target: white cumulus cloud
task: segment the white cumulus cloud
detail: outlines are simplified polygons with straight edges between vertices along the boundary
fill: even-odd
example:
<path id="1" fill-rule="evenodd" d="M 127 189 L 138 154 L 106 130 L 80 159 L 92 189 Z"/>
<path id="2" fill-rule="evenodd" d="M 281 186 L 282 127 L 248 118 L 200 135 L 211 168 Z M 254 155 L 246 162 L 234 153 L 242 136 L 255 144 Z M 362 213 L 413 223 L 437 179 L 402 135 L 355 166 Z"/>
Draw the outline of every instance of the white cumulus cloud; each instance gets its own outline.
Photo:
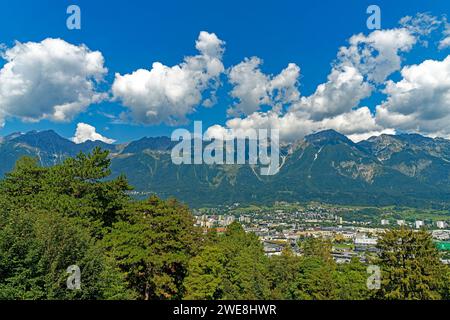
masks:
<path id="1" fill-rule="evenodd" d="M 325 82 L 319 85 L 311 96 L 300 96 L 298 80 L 301 69 L 292 63 L 277 76 L 264 74 L 260 68 L 261 60 L 257 58 L 247 59 L 230 69 L 229 80 L 233 87 L 230 95 L 238 100 L 231 110 L 230 115 L 239 116 L 228 120 L 224 126 L 216 125 L 208 129 L 208 135 L 220 137 L 230 129 L 245 133 L 247 129 L 275 128 L 280 130 L 280 139 L 287 141 L 297 140 L 312 132 L 328 129 L 334 129 L 346 135 L 352 140 L 357 141 L 385 133 L 395 133 L 395 125 L 389 122 L 379 123 L 380 117 L 372 113 L 368 107 L 360 105 L 362 100 L 371 96 L 378 88 L 386 85 L 386 81 L 393 73 L 402 69 L 402 54 L 408 52 L 418 43 L 425 44 L 425 38 L 442 23 L 434 17 L 426 14 L 419 14 L 413 17 L 407 17 L 401 20 L 401 27 L 383 30 L 375 30 L 367 35 L 359 34 L 350 37 L 348 46 L 339 48 L 337 57 Z M 265 112 L 260 111 L 263 104 L 272 108 Z M 275 92 L 280 88 L 284 95 L 278 96 Z M 277 79 L 282 79 L 276 87 Z M 279 105 L 288 107 L 282 109 Z"/>
<path id="2" fill-rule="evenodd" d="M 264 74 L 260 68 L 262 60 L 257 57 L 252 57 L 231 68 L 228 74 L 229 81 L 233 86 L 231 93 L 232 97 L 238 100 L 227 112 L 231 115 L 247 115 L 259 110 L 262 105 L 267 105 L 273 107 L 278 107 L 298 100 L 300 96 L 298 89 L 298 79 L 300 75 L 300 69 L 296 64 L 291 63 L 276 76 L 268 75 Z"/>
<path id="3" fill-rule="evenodd" d="M 134 121 L 146 124 L 158 124 L 163 122 L 172 125 L 185 122 L 187 115 L 193 113 L 196 107 L 202 103 L 203 93 L 209 90 L 213 96 L 203 101 L 203 106 L 211 106 L 214 102 L 214 92 L 220 80 L 220 76 L 224 71 L 222 60 L 225 43 L 214 34 L 203 31 L 199 35 L 196 45 L 199 55 L 186 57 L 182 63 L 171 67 L 155 62 L 150 70 L 140 69 L 125 75 L 116 74 L 112 89 L 113 94 L 115 99 L 122 101 L 123 105 L 129 108 Z"/>
<path id="4" fill-rule="evenodd" d="M 0 118 L 15 117 L 25 121 L 38 121 L 44 119 L 55 121 L 70 121 L 79 113 L 84 111 L 90 104 L 98 102 L 105 98 L 105 95 L 96 91 L 96 86 L 102 81 L 107 70 L 104 66 L 104 59 L 100 51 L 91 51 L 85 45 L 76 46 L 59 39 L 48 38 L 40 42 L 16 43 L 13 47 L 4 49 L 1 56 L 6 62 L 0 71 Z"/>
<path id="5" fill-rule="evenodd" d="M 396 29 L 379 30 L 375 30 L 368 35 L 360 34 L 352 36 L 349 41 L 350 45 L 347 47 L 342 47 L 339 52 L 339 58 L 342 64 L 350 64 L 359 69 L 362 75 L 366 75 L 368 80 L 377 83 L 383 83 L 389 75 L 396 71 L 400 70 L 401 66 L 401 58 L 400 53 L 410 51 L 417 40 L 412 31 L 406 28 L 394 28 Z"/>
<path id="6" fill-rule="evenodd" d="M 450 55 L 441 61 L 435 60 L 427 60 L 419 64 L 404 67 L 401 72 L 402 78 L 399 82 L 389 81 L 388 82 L 384 91 L 388 97 L 382 104 L 377 107 L 376 113 L 378 122 L 383 125 L 390 126 L 403 130 L 413 131 L 431 135 L 450 136 Z"/>
<path id="7" fill-rule="evenodd" d="M 82 123 L 78 123 L 74 137 L 70 140 L 78 144 L 88 141 L 101 141 L 106 143 L 111 144 L 115 142 L 115 140 L 107 138 L 96 132 L 96 128 L 88 124 Z"/>
<path id="8" fill-rule="evenodd" d="M 375 136 L 384 133 L 394 133 L 393 129 L 385 129 L 376 123 L 375 118 L 367 107 L 363 107 L 334 117 L 327 118 L 317 121 L 292 112 L 281 114 L 272 111 L 266 112 L 256 112 L 244 118 L 234 118 L 227 121 L 225 126 L 215 125 L 207 129 L 207 136 L 218 138 L 225 136 L 230 129 L 239 136 L 239 134 L 245 135 L 248 130 L 255 129 L 278 129 L 280 134 L 280 139 L 284 141 L 294 141 L 302 138 L 306 135 L 315 132 L 327 129 L 333 129 L 341 133 L 349 136 L 353 141 L 359 141 L 368 135 Z"/>
<path id="9" fill-rule="evenodd" d="M 372 92 L 372 88 L 370 84 L 366 82 L 360 72 L 352 66 L 344 66 L 334 67 L 329 75 L 327 82 L 319 85 L 313 95 L 306 97 L 302 97 L 299 103 L 293 104 L 290 111 L 300 113 L 306 113 L 307 116 L 315 120 L 321 120 L 325 118 L 336 116 L 349 111 L 358 106 L 361 100 L 369 96 Z"/>

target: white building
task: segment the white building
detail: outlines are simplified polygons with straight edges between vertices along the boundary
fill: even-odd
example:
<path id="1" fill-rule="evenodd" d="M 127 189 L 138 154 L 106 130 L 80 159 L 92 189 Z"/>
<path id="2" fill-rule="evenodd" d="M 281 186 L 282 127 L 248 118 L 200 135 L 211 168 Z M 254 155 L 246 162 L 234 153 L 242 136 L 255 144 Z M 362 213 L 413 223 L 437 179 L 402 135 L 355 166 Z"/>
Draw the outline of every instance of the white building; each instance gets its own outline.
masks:
<path id="1" fill-rule="evenodd" d="M 420 220 L 416 220 L 418 221 L 415 221 L 415 225 L 416 229 L 419 229 L 424 226 L 424 222 Z"/>
<path id="2" fill-rule="evenodd" d="M 357 245 L 375 245 L 377 244 L 377 240 L 376 238 L 360 237 L 356 237 L 354 241 L 354 244 Z"/>
<path id="3" fill-rule="evenodd" d="M 381 220 L 381 225 L 389 225 L 390 222 L 388 221 L 390 220 L 384 219 Z"/>
<path id="4" fill-rule="evenodd" d="M 397 224 L 398 226 L 402 226 L 406 225 L 406 224 L 405 220 L 397 220 Z"/>
<path id="5" fill-rule="evenodd" d="M 436 225 L 439 229 L 443 229 L 446 228 L 446 223 L 443 221 L 438 221 L 437 220 Z"/>
<path id="6" fill-rule="evenodd" d="M 349 240 L 354 238 L 355 237 L 355 233 L 353 232 L 343 232 L 340 234 L 344 237 L 342 238 Z"/>
<path id="7" fill-rule="evenodd" d="M 251 218 L 247 216 L 240 216 L 239 218 L 239 222 L 244 223 L 249 223 L 251 222 Z"/>

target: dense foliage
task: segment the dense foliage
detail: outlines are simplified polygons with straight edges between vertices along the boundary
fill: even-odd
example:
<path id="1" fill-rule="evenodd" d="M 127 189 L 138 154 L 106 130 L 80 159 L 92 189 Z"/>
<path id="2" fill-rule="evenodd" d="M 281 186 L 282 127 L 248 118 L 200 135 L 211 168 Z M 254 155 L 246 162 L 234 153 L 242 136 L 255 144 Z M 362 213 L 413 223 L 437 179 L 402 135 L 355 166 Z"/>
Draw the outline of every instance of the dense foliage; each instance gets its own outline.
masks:
<path id="1" fill-rule="evenodd" d="M 205 233 L 196 227 L 189 209 L 175 200 L 164 201 L 153 196 L 144 201 L 133 200 L 126 193 L 131 189 L 124 176 L 108 180 L 110 163 L 108 152 L 96 149 L 90 154 L 80 154 L 52 167 L 40 167 L 36 159 L 26 157 L 19 160 L 14 169 L 0 183 L 0 299 L 371 299 L 449 299 L 450 269 L 440 263 L 437 252 L 427 231 L 415 232 L 405 229 L 390 231 L 379 242 L 380 255 L 375 262 L 382 270 L 381 290 L 371 291 L 367 289 L 367 266 L 356 260 L 346 264 L 336 264 L 331 256 L 331 243 L 320 239 L 306 239 L 300 243 L 303 254 L 297 257 L 288 246 L 280 256 L 266 257 L 257 235 L 246 233 L 237 222 L 229 226 L 225 234 Z M 81 290 L 69 290 L 66 283 L 68 276 L 67 267 L 77 265 L 81 271 Z"/>

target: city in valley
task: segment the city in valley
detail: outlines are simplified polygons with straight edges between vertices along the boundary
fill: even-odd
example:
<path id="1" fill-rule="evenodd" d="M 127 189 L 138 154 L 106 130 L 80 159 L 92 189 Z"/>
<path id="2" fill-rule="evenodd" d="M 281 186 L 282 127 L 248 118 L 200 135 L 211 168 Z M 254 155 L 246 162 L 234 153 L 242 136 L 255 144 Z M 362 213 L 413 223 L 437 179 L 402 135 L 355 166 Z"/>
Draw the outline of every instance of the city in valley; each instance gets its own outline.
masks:
<path id="1" fill-rule="evenodd" d="M 203 208 L 194 210 L 196 221 L 196 226 L 203 228 L 205 232 L 212 231 L 223 233 L 231 223 L 238 221 L 246 231 L 255 233 L 263 243 L 265 255 L 280 255 L 288 246 L 296 255 L 301 255 L 301 241 L 309 237 L 329 239 L 332 243 L 332 255 L 337 263 L 343 263 L 350 262 L 352 258 L 356 258 L 363 262 L 367 262 L 369 256 L 377 253 L 377 239 L 386 229 L 406 227 L 418 230 L 424 228 L 431 232 L 435 243 L 441 254 L 441 261 L 446 264 L 450 264 L 450 220 L 446 211 L 439 211 L 392 207 L 379 208 L 371 207 L 351 207 L 313 203 L 306 204 L 277 202 L 272 206 L 241 206 L 238 202 L 232 205 L 215 208 Z"/>

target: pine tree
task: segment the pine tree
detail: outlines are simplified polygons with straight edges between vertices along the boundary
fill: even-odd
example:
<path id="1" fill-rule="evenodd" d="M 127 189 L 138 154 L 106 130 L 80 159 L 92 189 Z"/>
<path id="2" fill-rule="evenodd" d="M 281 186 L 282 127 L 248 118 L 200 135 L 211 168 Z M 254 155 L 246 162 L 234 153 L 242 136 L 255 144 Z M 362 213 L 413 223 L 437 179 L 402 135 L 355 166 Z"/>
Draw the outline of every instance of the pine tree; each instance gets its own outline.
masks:
<path id="1" fill-rule="evenodd" d="M 439 254 L 432 240 L 431 234 L 424 230 L 416 231 L 405 228 L 386 231 L 380 239 L 377 246 L 380 251 L 379 257 L 375 263 L 380 266 L 382 271 L 382 277 L 381 288 L 376 294 L 376 298 L 385 299 L 418 300 L 441 299 L 440 293 L 444 284 L 444 269 L 442 264 L 439 259 Z"/>
<path id="2" fill-rule="evenodd" d="M 142 299 L 180 299 L 183 295 L 183 288 L 182 283 L 186 274 L 187 265 L 192 256 L 196 254 L 198 245 L 200 241 L 200 233 L 194 226 L 193 217 L 187 208 L 173 200 L 166 202 L 153 196 L 146 201 L 132 203 L 120 213 L 122 220 L 113 224 L 111 231 L 105 238 L 104 242 L 110 256 L 116 260 L 122 271 L 127 275 L 127 279 L 131 286 Z"/>

